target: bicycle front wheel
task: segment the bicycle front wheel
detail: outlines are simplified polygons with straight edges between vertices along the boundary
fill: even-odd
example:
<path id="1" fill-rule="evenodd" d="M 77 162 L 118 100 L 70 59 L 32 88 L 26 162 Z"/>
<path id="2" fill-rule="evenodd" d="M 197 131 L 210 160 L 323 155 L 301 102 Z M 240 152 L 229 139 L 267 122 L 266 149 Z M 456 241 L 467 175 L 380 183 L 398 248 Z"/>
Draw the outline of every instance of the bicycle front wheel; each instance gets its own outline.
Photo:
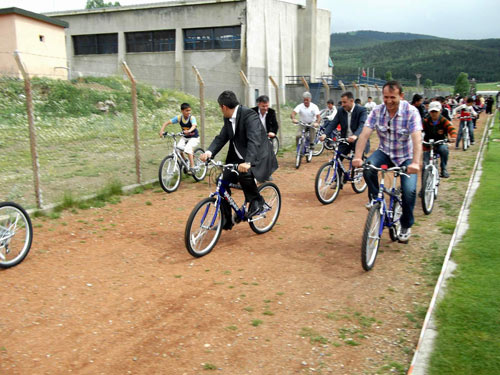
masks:
<path id="1" fill-rule="evenodd" d="M 466 151 L 469 146 L 469 133 L 467 125 L 466 125 L 463 131 L 462 144 L 463 151 Z"/>
<path id="2" fill-rule="evenodd" d="M 178 163 L 176 163 L 173 156 L 169 155 L 163 159 L 160 165 L 159 170 L 159 179 L 160 185 L 165 192 L 170 193 L 175 191 L 179 186 L 181 179 L 181 172 Z"/>
<path id="3" fill-rule="evenodd" d="M 381 227 L 383 224 L 380 209 L 380 203 L 376 203 L 371 207 L 366 220 L 362 241 L 361 258 L 362 266 L 365 271 L 371 270 L 374 266 L 380 244 Z"/>
<path id="4" fill-rule="evenodd" d="M 221 234 L 222 228 L 222 219 L 220 207 L 217 207 L 217 200 L 214 196 L 203 200 L 198 203 L 191 213 L 186 224 L 185 233 L 185 244 L 188 251 L 193 257 L 201 257 L 209 253 L 215 246 Z"/>
<path id="5" fill-rule="evenodd" d="M 421 201 L 423 210 L 426 215 L 428 215 L 432 212 L 434 204 L 435 199 L 434 178 L 433 171 L 430 167 L 424 170 L 422 186 L 423 191 L 422 192 L 422 197 Z"/>
<path id="6" fill-rule="evenodd" d="M 324 146 L 324 142 L 320 141 L 319 142 L 319 138 L 315 143 L 314 145 L 314 149 L 312 153 L 312 156 L 317 156 L 321 155 L 324 150 L 325 144 Z"/>
<path id="7" fill-rule="evenodd" d="M 279 150 L 279 139 L 276 137 L 272 138 L 271 137 L 271 142 L 274 154 L 277 155 L 277 154 Z"/>
<path id="8" fill-rule="evenodd" d="M 302 140 L 299 140 L 297 147 L 296 157 L 295 164 L 296 169 L 298 169 L 300 167 L 302 156 Z"/>
<path id="9" fill-rule="evenodd" d="M 251 218 L 249 224 L 253 231 L 258 234 L 262 234 L 271 230 L 275 224 L 279 216 L 281 207 L 281 195 L 278 187 L 274 183 L 267 182 L 258 187 L 259 192 L 265 202 L 262 213 Z"/>
<path id="10" fill-rule="evenodd" d="M 204 149 L 198 148 L 194 151 L 194 162 L 195 166 L 194 169 L 193 178 L 197 181 L 202 181 L 205 177 L 207 173 L 207 164 L 203 162 L 198 158 L 204 153 Z"/>
<path id="11" fill-rule="evenodd" d="M 16 203 L 8 202 L 2 202 L 0 205 L 0 268 L 7 268 L 15 266 L 24 260 L 30 250 L 33 236 L 32 224 L 29 216 L 25 210 Z"/>
<path id="12" fill-rule="evenodd" d="M 321 166 L 317 173 L 315 180 L 315 192 L 318 199 L 321 203 L 326 205 L 331 203 L 335 200 L 339 193 L 340 185 L 340 177 L 338 172 L 335 167 L 335 163 L 331 162 L 327 162 Z"/>

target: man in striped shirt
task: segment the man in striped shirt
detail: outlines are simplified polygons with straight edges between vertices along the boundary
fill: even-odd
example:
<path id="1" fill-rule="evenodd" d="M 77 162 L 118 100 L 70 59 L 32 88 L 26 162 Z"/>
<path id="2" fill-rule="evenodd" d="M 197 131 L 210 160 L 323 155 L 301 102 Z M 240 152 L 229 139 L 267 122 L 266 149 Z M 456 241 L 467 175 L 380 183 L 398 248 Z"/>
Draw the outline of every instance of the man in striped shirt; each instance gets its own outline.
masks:
<path id="1" fill-rule="evenodd" d="M 421 134 L 422 128 L 422 121 L 418 110 L 408 102 L 403 99 L 404 95 L 402 87 L 398 81 L 388 81 L 383 87 L 383 104 L 376 106 L 371 112 L 358 139 L 353 165 L 358 168 L 362 166 L 362 154 L 366 144 L 372 132 L 376 130 L 380 141 L 378 149 L 366 160 L 378 168 L 382 165 L 395 166 L 407 166 L 407 172 L 410 176 L 401 176 L 402 201 L 401 231 L 398 237 L 401 242 L 408 242 L 414 220 L 413 211 L 416 199 L 417 175 L 420 169 L 420 161 L 422 154 L 422 138 Z M 376 198 L 379 189 L 377 172 L 371 169 L 365 169 L 364 175 L 369 191 L 369 200 Z"/>

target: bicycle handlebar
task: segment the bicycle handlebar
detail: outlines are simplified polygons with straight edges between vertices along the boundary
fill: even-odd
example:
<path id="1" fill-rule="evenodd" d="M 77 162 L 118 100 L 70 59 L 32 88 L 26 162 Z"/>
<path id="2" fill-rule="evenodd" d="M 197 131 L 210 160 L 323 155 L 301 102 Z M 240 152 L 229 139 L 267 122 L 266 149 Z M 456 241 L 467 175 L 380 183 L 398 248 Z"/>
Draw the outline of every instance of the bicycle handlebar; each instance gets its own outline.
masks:
<path id="1" fill-rule="evenodd" d="M 383 168 L 377 167 L 372 164 L 368 162 L 363 163 L 363 168 L 366 169 L 370 168 L 375 170 L 377 171 L 392 172 L 409 177 L 405 172 L 407 171 L 407 166 L 397 167 L 387 168 Z"/>
<path id="2" fill-rule="evenodd" d="M 311 127 L 315 127 L 312 125 L 314 122 L 308 124 L 301 121 L 300 121 L 296 124 L 295 125 L 300 126 Z"/>
<path id="3" fill-rule="evenodd" d="M 423 144 L 429 146 L 436 146 L 442 144 L 450 142 L 446 139 L 442 139 L 444 140 L 439 140 L 437 141 L 431 140 L 428 142 L 423 140 L 422 143 Z"/>
<path id="4" fill-rule="evenodd" d="M 163 135 L 163 137 L 169 136 L 172 137 L 178 136 L 182 136 L 185 134 L 181 132 L 175 133 L 164 132 Z"/>

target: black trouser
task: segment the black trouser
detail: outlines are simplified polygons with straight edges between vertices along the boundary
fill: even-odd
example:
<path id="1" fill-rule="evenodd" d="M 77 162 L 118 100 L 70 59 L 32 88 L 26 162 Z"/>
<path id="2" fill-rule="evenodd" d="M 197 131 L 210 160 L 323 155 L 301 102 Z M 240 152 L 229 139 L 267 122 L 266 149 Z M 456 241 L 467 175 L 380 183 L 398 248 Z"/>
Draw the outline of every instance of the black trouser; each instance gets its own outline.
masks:
<path id="1" fill-rule="evenodd" d="M 259 193 L 255 180 L 252 173 L 250 172 L 243 173 L 239 171 L 239 175 L 226 169 L 223 175 L 223 179 L 235 184 L 238 183 L 241 185 L 245 198 L 247 202 L 251 203 L 255 200 L 262 205 L 264 201 L 262 197 Z"/>

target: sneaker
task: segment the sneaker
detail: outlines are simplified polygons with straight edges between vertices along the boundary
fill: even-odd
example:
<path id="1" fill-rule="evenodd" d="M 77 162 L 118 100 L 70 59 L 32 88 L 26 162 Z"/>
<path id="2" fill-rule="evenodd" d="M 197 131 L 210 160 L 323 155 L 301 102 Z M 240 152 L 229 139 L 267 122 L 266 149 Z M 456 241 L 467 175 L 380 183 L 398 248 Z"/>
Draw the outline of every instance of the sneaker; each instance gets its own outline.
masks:
<path id="1" fill-rule="evenodd" d="M 398 239 L 400 242 L 407 243 L 411 235 L 411 228 L 406 228 L 402 227 L 400 232 L 398 236 Z"/>
<path id="2" fill-rule="evenodd" d="M 369 202 L 365 204 L 365 208 L 368 210 L 370 210 L 372 206 L 372 202 Z"/>
<path id="3" fill-rule="evenodd" d="M 440 176 L 443 178 L 449 178 L 450 175 L 449 174 L 445 168 L 443 171 L 442 169 Z"/>

